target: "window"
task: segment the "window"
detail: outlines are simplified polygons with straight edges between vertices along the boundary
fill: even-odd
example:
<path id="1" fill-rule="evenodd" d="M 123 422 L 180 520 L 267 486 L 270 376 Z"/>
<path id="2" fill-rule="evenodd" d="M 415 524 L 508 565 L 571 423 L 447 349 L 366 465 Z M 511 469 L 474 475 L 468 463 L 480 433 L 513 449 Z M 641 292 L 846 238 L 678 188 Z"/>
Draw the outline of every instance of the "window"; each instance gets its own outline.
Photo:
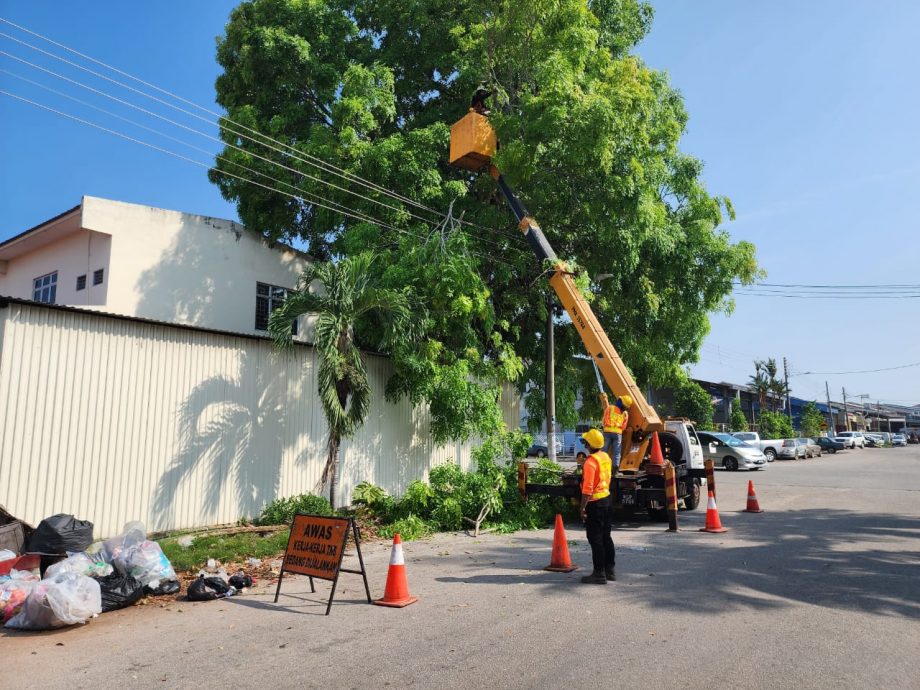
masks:
<path id="1" fill-rule="evenodd" d="M 87 276 L 84 274 L 77 277 L 76 286 L 76 290 L 78 291 L 85 290 L 87 281 Z"/>
<path id="2" fill-rule="evenodd" d="M 288 289 L 257 282 L 256 310 L 255 315 L 255 330 L 267 331 L 269 316 L 276 309 L 284 302 L 288 295 Z M 298 331 L 297 326 L 298 326 L 296 319 L 292 326 L 292 335 L 297 335 Z"/>
<path id="3" fill-rule="evenodd" d="M 56 271 L 37 278 L 33 282 L 33 301 L 54 304 L 56 299 L 57 272 Z"/>
<path id="4" fill-rule="evenodd" d="M 93 286 L 99 285 L 103 283 L 104 273 L 104 269 L 98 269 L 93 272 Z"/>

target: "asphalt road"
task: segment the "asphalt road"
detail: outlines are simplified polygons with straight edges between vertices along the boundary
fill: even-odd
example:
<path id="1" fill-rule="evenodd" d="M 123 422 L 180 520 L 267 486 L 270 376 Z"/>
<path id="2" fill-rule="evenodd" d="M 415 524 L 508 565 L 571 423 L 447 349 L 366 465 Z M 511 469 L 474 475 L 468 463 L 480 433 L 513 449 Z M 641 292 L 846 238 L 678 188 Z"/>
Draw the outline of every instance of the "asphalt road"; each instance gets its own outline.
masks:
<path id="1" fill-rule="evenodd" d="M 286 577 L 278 606 L 267 588 L 227 601 L 138 607 L 102 616 L 86 626 L 43 634 L 0 632 L 0 688 L 200 687 L 451 688 L 493 687 L 718 688 L 920 688 L 920 447 L 856 450 L 812 460 L 777 461 L 761 472 L 716 473 L 719 510 L 727 534 L 700 534 L 705 510 L 681 514 L 681 531 L 674 535 L 649 522 L 617 525 L 618 581 L 607 586 L 581 585 L 577 579 L 591 567 L 582 526 L 568 525 L 573 558 L 582 568 L 571 574 L 544 573 L 551 544 L 550 530 L 499 536 L 446 535 L 405 545 L 410 588 L 420 602 L 401 610 L 366 605 L 358 576 L 343 574 L 331 616 L 323 616 L 327 582 L 312 596 L 304 579 Z M 364 549 L 374 596 L 383 594 L 389 545 L 371 544 Z M 747 479 L 754 479 L 763 514 L 744 514 Z"/>

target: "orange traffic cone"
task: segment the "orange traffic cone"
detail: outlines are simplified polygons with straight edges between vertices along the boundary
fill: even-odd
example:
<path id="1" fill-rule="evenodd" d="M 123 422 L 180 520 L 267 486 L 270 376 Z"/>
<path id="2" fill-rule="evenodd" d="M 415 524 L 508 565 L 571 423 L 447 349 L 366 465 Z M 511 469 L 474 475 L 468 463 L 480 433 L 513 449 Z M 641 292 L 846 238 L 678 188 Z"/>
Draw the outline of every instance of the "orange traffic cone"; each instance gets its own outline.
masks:
<path id="1" fill-rule="evenodd" d="M 561 514 L 557 513 L 555 523 L 554 537 L 550 564 L 544 568 L 544 570 L 558 572 L 569 572 L 574 571 L 578 567 L 572 564 L 567 543 Z"/>
<path id="2" fill-rule="evenodd" d="M 765 512 L 760 508 L 754 488 L 752 480 L 749 479 L 747 501 L 747 505 L 744 512 L 757 513 Z"/>
<path id="3" fill-rule="evenodd" d="M 718 533 L 725 532 L 728 530 L 722 527 L 717 508 L 715 498 L 711 489 L 708 493 L 708 500 L 706 518 L 706 526 L 698 531 Z"/>
<path id="4" fill-rule="evenodd" d="M 665 462 L 661 448 L 657 432 L 653 432 L 652 437 L 650 458 L 649 463 L 653 465 L 664 466 Z"/>
<path id="5" fill-rule="evenodd" d="M 410 596 L 406 574 L 400 535 L 396 533 L 394 537 L 385 589 L 384 598 L 372 602 L 377 605 L 401 608 L 416 602 L 418 598 Z"/>

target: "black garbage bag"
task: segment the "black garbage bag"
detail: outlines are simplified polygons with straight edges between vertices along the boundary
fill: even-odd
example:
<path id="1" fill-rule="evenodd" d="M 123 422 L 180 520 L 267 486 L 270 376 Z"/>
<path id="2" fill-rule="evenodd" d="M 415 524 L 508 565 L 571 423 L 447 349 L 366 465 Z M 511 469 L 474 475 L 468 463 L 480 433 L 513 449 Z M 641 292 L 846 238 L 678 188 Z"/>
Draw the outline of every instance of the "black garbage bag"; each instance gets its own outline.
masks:
<path id="1" fill-rule="evenodd" d="M 93 543 L 93 523 L 89 521 L 76 519 L 73 515 L 63 514 L 58 514 L 42 520 L 31 536 L 27 551 L 48 554 L 64 554 L 68 552 L 79 552 L 84 551 Z"/>
<path id="2" fill-rule="evenodd" d="M 160 596 L 164 595 L 175 594 L 179 592 L 181 588 L 180 582 L 177 580 L 160 580 L 158 587 L 153 588 L 148 585 L 144 586 L 144 592 L 149 595 L 154 596 Z"/>
<path id="3" fill-rule="evenodd" d="M 208 601 L 229 596 L 235 593 L 235 588 L 231 587 L 219 577 L 207 577 L 200 575 L 196 580 L 189 585 L 187 592 L 187 598 L 192 601 Z"/>
<path id="4" fill-rule="evenodd" d="M 238 590 L 252 587 L 253 582 L 251 577 L 240 571 L 229 578 L 229 584 Z"/>
<path id="5" fill-rule="evenodd" d="M 144 594 L 144 586 L 136 579 L 128 575 L 123 575 L 115 571 L 109 575 L 95 578 L 100 585 L 102 604 L 102 613 L 112 611 L 132 605 L 141 599 Z"/>

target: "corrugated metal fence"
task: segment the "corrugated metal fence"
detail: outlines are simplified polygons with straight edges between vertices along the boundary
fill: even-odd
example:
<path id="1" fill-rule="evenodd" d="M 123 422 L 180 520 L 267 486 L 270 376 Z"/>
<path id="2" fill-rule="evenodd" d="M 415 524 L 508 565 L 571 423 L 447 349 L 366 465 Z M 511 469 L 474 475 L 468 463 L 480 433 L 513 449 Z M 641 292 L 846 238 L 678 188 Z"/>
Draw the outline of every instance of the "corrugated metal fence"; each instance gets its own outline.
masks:
<path id="1" fill-rule="evenodd" d="M 15 515 L 33 523 L 48 515 L 64 511 L 95 522 L 97 536 L 114 535 L 126 521 L 140 519 L 153 531 L 226 523 L 257 515 L 264 504 L 277 497 L 317 491 L 326 451 L 326 424 L 316 393 L 316 359 L 313 347 L 299 346 L 290 353 L 276 353 L 268 341 L 77 311 L 11 302 L 0 313 L 0 500 Z M 367 357 L 373 396 L 370 415 L 356 437 L 344 442 L 338 504 L 348 503 L 354 486 L 366 479 L 396 494 L 432 467 L 452 459 L 470 467 L 469 444 L 434 445 L 427 435 L 428 414 L 405 401 L 390 405 L 382 396 L 391 365 L 386 358 Z M 509 394 L 506 418 L 515 423 L 516 408 Z"/>

